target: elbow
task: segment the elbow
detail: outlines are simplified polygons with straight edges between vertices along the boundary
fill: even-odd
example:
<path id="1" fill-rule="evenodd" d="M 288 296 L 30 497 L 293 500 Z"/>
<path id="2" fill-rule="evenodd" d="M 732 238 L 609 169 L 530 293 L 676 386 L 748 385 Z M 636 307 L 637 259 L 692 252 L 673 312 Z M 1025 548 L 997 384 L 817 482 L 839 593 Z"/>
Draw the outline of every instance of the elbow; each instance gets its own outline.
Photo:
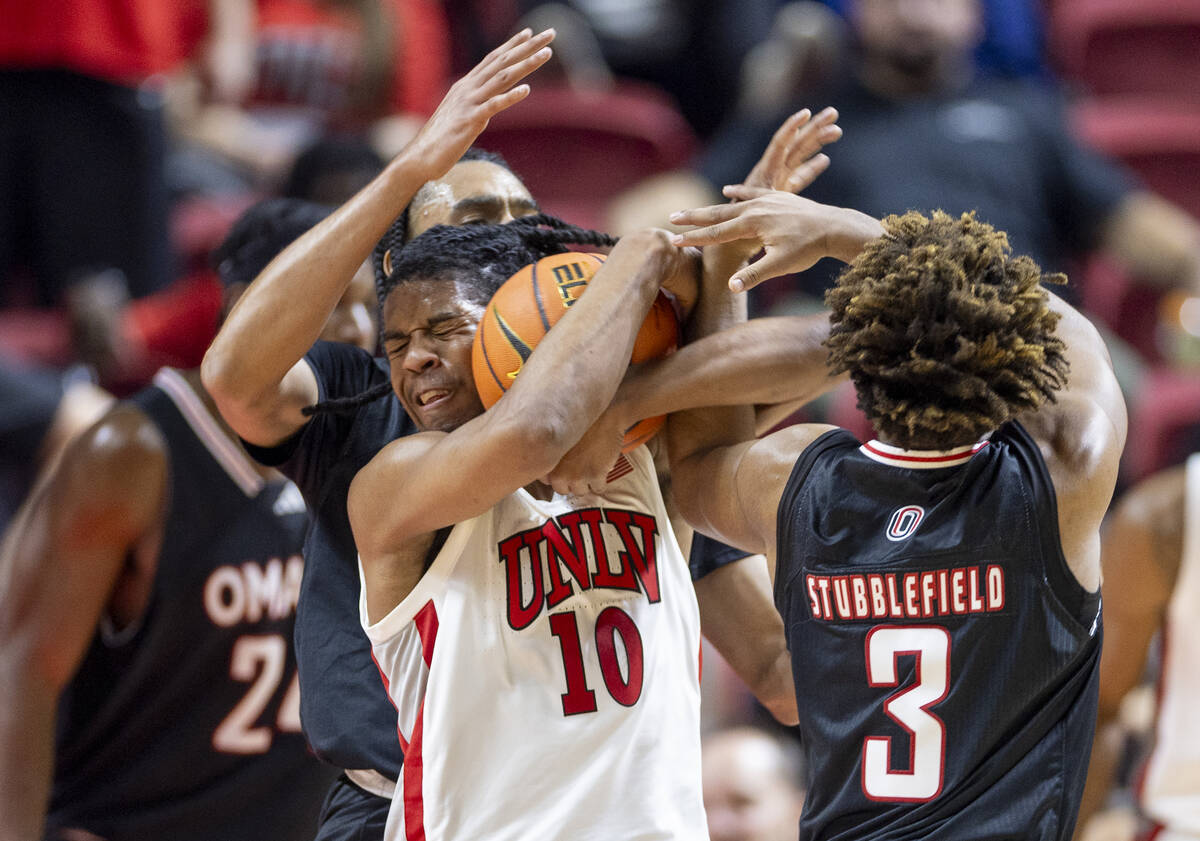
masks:
<path id="1" fill-rule="evenodd" d="M 501 454 L 504 462 L 511 475 L 519 477 L 522 484 L 541 479 L 549 474 L 582 436 L 582 432 L 560 418 L 553 409 L 539 404 L 538 411 L 518 413 L 498 420 L 495 452 Z"/>
<path id="2" fill-rule="evenodd" d="M 215 343 L 205 353 L 200 368 L 201 380 L 205 389 L 220 403 L 233 399 L 237 392 L 237 380 L 235 374 L 235 367 L 225 354 L 224 355 Z"/>

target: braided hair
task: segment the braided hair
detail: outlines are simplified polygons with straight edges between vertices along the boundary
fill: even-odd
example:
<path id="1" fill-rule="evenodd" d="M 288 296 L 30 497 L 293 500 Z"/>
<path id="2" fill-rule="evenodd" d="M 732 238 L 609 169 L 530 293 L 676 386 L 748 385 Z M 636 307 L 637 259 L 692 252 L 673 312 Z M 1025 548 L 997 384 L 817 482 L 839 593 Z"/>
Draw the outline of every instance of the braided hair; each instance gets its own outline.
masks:
<path id="1" fill-rule="evenodd" d="M 371 259 L 375 274 L 376 289 L 378 294 L 391 269 L 391 262 L 408 243 L 409 219 L 412 206 L 421 196 L 423 187 L 403 210 L 386 232 L 372 252 Z M 490 163 L 512 173 L 512 169 L 500 155 L 475 147 L 470 147 L 456 163 L 479 161 Z"/>
<path id="2" fill-rule="evenodd" d="M 211 254 L 212 264 L 224 285 L 239 283 L 249 284 L 274 258 L 296 239 L 327 217 L 331 212 L 331 208 L 305 200 L 290 198 L 270 198 L 254 204 L 238 218 L 223 241 Z"/>
<path id="3" fill-rule="evenodd" d="M 607 234 L 578 227 L 542 213 L 502 224 L 438 225 L 416 237 L 393 259 L 390 273 L 377 288 L 381 310 L 389 294 L 403 283 L 422 281 L 457 282 L 469 301 L 484 306 L 507 279 L 524 267 L 546 256 L 567 251 L 569 244 L 608 248 L 617 241 Z M 391 392 L 391 382 L 385 381 L 360 394 L 325 401 L 303 409 L 305 416 L 325 412 L 349 414 Z"/>

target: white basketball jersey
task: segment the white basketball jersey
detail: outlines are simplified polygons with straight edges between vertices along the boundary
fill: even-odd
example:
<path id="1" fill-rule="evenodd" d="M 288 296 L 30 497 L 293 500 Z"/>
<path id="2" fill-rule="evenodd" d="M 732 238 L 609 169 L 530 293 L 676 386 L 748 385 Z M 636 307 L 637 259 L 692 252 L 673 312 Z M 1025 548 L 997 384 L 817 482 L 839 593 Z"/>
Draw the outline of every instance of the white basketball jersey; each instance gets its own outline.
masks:
<path id="1" fill-rule="evenodd" d="M 641 446 L 626 456 L 602 497 L 537 499 L 521 489 L 479 517 L 456 525 L 426 573 L 406 599 L 375 625 L 369 625 L 363 597 L 359 614 L 398 714 L 398 730 L 405 756 L 403 776 L 389 814 L 385 840 L 470 841 L 707 839 L 700 780 L 699 614 L 686 563 L 671 531 L 648 450 Z"/>
<path id="2" fill-rule="evenodd" d="M 1147 815 L 1176 834 L 1169 837 L 1200 838 L 1200 714 L 1195 707 L 1200 696 L 1200 454 L 1194 454 L 1187 463 L 1183 555 L 1174 590 L 1168 609 L 1159 692 L 1160 696 L 1155 745 L 1147 766 L 1142 792 L 1142 806 Z"/>

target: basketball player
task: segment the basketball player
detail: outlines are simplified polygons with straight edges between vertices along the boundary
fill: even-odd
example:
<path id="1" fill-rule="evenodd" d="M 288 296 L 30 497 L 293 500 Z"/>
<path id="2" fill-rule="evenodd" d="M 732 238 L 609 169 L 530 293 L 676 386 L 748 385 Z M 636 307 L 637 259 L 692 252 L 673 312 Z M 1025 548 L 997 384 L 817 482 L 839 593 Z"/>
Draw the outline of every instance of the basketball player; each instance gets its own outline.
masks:
<path id="1" fill-rule="evenodd" d="M 1123 495 L 1106 524 L 1103 539 L 1105 587 L 1111 594 L 1105 609 L 1105 644 L 1100 666 L 1099 720 L 1080 820 L 1080 827 L 1103 802 L 1112 786 L 1120 743 L 1114 739 L 1120 702 L 1143 678 L 1149 645 L 1156 634 L 1162 633 L 1162 655 L 1154 745 L 1138 790 L 1140 812 L 1153 826 L 1145 837 L 1165 841 L 1200 839 L 1200 736 L 1194 707 L 1200 696 L 1200 630 L 1196 623 L 1200 613 L 1200 455 L 1192 455 L 1185 465 L 1167 469 L 1143 481 Z"/>
<path id="2" fill-rule="evenodd" d="M 813 363 L 827 350 L 832 370 L 847 370 L 880 440 L 862 443 L 838 428 L 804 423 L 754 441 L 750 418 L 740 408 L 700 410 L 671 417 L 669 438 L 679 506 L 695 527 L 767 556 L 791 651 L 803 741 L 812 767 L 800 838 L 885 839 L 1071 838 L 1095 719 L 1100 640 L 1099 527 L 1113 489 L 1126 428 L 1125 411 L 1105 348 L 1085 318 L 1039 286 L 1043 276 L 1032 260 L 1010 257 L 1005 236 L 973 218 L 910 213 L 880 222 L 853 211 L 817 205 L 794 195 L 734 187 L 725 193 L 746 202 L 680 213 L 680 223 L 707 226 L 675 239 L 692 245 L 751 235 L 766 248 L 762 265 L 729 278 L 734 289 L 829 256 L 851 263 L 828 296 L 831 327 L 824 347 L 814 346 Z"/>
<path id="3" fill-rule="evenodd" d="M 432 229 L 401 251 L 384 288 L 384 338 L 393 391 L 421 431 L 390 443 L 353 479 L 347 505 L 364 576 L 360 618 L 398 713 L 398 729 L 406 751 L 402 788 L 393 801 L 385 838 L 464 839 L 706 837 L 699 774 L 699 616 L 686 561 L 674 541 L 649 452 L 640 446 L 627 455 L 627 471 L 590 496 L 562 497 L 541 482 L 611 401 L 648 308 L 660 288 L 695 270 L 695 260 L 670 246 L 663 231 L 623 237 L 573 306 L 541 341 L 506 394 L 485 413 L 472 379 L 471 347 L 490 294 L 516 269 L 580 234 L 568 229 L 546 233 L 519 220 L 506 225 Z"/>
<path id="4" fill-rule="evenodd" d="M 162 369 L 151 386 L 111 410 L 69 447 L 7 534 L 0 559 L 0 650 L 0 681 L 0 838 L 211 839 L 309 839 L 333 774 L 310 754 L 300 731 L 298 691 L 292 649 L 293 617 L 304 564 L 301 552 L 307 512 L 294 484 L 251 462 L 217 414 L 195 371 Z M 329 212 L 308 203 L 276 199 L 247 210 L 221 249 L 220 273 L 231 295 L 285 245 Z M 373 345 L 376 327 L 368 317 L 355 340 Z M 345 336 L 337 318 L 330 320 L 328 336 Z M 369 274 L 356 285 L 373 291 Z"/>
<path id="5" fill-rule="evenodd" d="M 453 88 L 416 140 L 370 185 L 265 270 L 217 335 L 203 365 L 205 382 L 224 415 L 259 462 L 276 465 L 299 485 L 315 517 L 306 547 L 307 573 L 301 595 L 296 637 L 305 733 L 318 756 L 348 771 L 335 785 L 320 838 L 340 838 L 371 825 L 380 835 L 403 759 L 395 738 L 394 713 L 369 656 L 370 645 L 355 618 L 358 595 L 357 555 L 344 501 L 352 478 L 386 443 L 417 430 L 396 399 L 375 400 L 344 414 L 305 415 L 304 407 L 370 393 L 390 393 L 385 364 L 347 348 L 315 342 L 321 324 L 353 271 L 390 229 L 402 245 L 415 233 L 440 223 L 505 222 L 537 209 L 526 188 L 508 171 L 488 160 L 459 162 L 492 113 L 523 98 L 525 86 L 511 87 L 543 61 L 552 32 L 534 36 L 525 31 L 491 54 Z M 779 717 L 795 720 L 795 702 L 788 678 L 781 629 L 766 610 L 746 610 L 762 627 L 745 622 L 719 648 L 749 683 Z M 786 122 L 758 174 L 772 182 L 815 177 L 827 160 L 813 154 L 828 137 L 829 114 L 811 123 L 806 113 Z M 719 578 L 731 598 L 763 600 L 767 582 L 741 581 L 750 565 L 740 562 Z M 730 375 L 696 378 L 717 393 L 727 382 L 744 386 L 746 377 L 731 365 Z M 778 389 L 777 370 L 765 373 L 760 388 Z M 758 642 L 767 637 L 779 640 L 775 651 Z"/>

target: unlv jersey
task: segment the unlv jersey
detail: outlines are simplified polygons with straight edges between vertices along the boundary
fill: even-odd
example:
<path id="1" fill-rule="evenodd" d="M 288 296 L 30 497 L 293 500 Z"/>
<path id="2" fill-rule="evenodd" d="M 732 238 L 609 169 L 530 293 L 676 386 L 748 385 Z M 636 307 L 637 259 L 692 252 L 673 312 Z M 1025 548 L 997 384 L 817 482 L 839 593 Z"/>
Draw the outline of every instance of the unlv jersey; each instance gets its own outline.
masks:
<path id="1" fill-rule="evenodd" d="M 126 629 L 104 622 L 60 701 L 53 792 L 47 821 L 49 839 L 81 837 L 80 830 L 110 841 L 254 841 L 311 839 L 323 798 L 336 772 L 312 757 L 300 732 L 298 687 L 291 638 L 303 564 L 301 553 L 307 514 L 298 491 L 289 481 L 264 481 L 179 372 L 165 368 L 131 401 L 157 426 L 166 442 L 169 460 L 168 495 L 152 593 L 141 620 Z"/>
<path id="2" fill-rule="evenodd" d="M 641 446 L 623 458 L 623 475 L 610 482 L 603 497 L 536 499 L 522 488 L 477 518 L 455 525 L 429 569 L 405 600 L 372 626 L 361 598 L 360 615 L 398 714 L 398 729 L 406 759 L 401 783 L 389 815 L 386 840 L 421 838 L 436 841 L 556 839 L 707 839 L 700 783 L 699 614 L 686 563 L 674 540 L 648 450 Z"/>
<path id="3" fill-rule="evenodd" d="M 779 504 L 775 598 L 786 628 L 811 779 L 800 827 L 800 839 L 924 839 L 928 841 L 1070 839 L 1086 774 L 1095 719 L 1101 634 L 1099 594 L 1086 592 L 1068 569 L 1059 541 L 1056 497 L 1039 448 L 1015 421 L 975 446 L 948 451 L 907 451 L 875 442 L 861 444 L 843 429 L 828 432 L 803 451 Z"/>

